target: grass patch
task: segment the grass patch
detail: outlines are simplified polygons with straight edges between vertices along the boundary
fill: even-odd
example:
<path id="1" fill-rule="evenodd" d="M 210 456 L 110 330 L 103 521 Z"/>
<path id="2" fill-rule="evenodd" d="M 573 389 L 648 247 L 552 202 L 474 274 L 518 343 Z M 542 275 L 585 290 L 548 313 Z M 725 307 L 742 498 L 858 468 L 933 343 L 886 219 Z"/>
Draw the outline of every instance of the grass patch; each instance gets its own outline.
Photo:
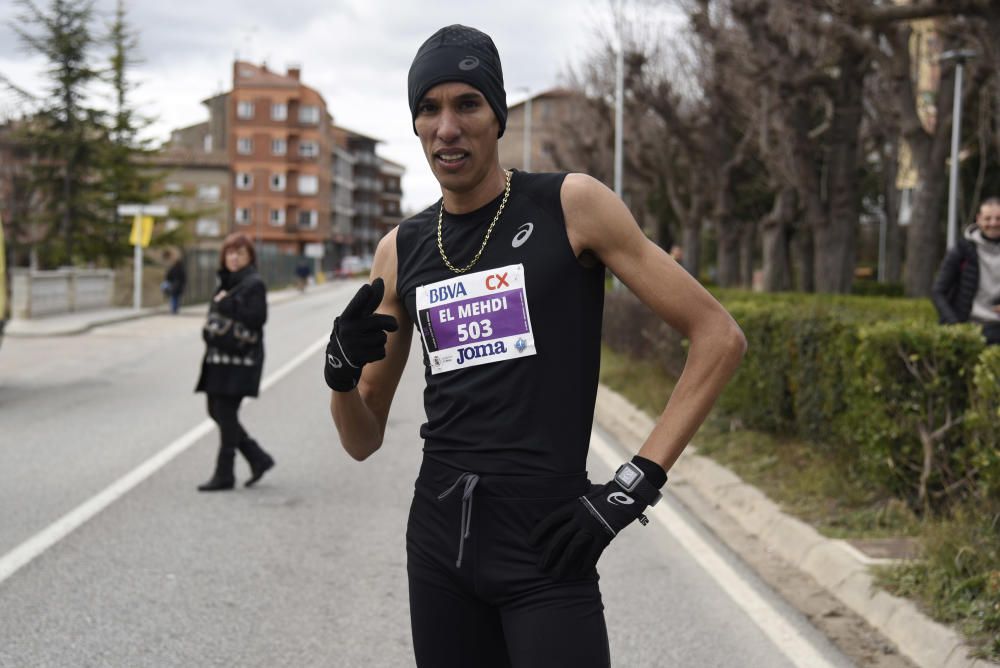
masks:
<path id="1" fill-rule="evenodd" d="M 985 506 L 979 505 L 959 508 L 949 518 L 927 521 L 923 533 L 923 558 L 897 566 L 879 569 L 877 576 L 878 583 L 894 594 L 914 599 L 933 619 L 954 625 L 966 636 L 977 658 L 1000 659 L 1000 502 Z"/>
<path id="2" fill-rule="evenodd" d="M 889 592 L 915 600 L 936 621 L 951 624 L 961 631 L 977 657 L 1000 660 L 1000 501 L 957 508 L 948 518 L 918 519 L 902 500 L 874 496 L 861 480 L 851 477 L 852 463 L 838 459 L 836 449 L 735 427 L 728 421 L 712 414 L 695 436 L 698 452 L 715 460 L 764 492 L 788 513 L 801 518 L 831 538 L 872 538 L 898 536 L 918 536 L 922 546 L 923 558 L 894 567 L 879 569 L 877 579 Z M 652 364 L 603 348 L 600 380 L 656 420 L 676 381 Z"/>
<path id="3" fill-rule="evenodd" d="M 675 384 L 675 379 L 665 372 L 653 365 L 616 352 L 606 346 L 602 346 L 602 355 L 600 371 L 600 382 L 619 393 L 655 420 L 660 415 Z"/>
<path id="4" fill-rule="evenodd" d="M 868 486 L 844 473 L 849 468 L 826 450 L 797 440 L 750 430 L 731 430 L 728 421 L 712 416 L 705 422 L 694 439 L 699 453 L 710 457 L 733 471 L 747 482 L 760 489 L 787 512 L 809 523 L 822 533 L 833 538 L 874 538 L 917 535 L 920 522 L 903 502 L 873 495 Z"/>

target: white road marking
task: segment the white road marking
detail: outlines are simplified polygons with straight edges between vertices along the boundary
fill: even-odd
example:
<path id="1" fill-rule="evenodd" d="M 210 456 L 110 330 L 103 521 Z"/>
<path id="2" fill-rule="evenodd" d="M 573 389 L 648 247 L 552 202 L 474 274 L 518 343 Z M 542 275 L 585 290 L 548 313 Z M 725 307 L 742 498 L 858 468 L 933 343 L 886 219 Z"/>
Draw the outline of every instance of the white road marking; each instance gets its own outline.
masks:
<path id="1" fill-rule="evenodd" d="M 661 503 L 646 512 L 672 535 L 682 547 L 695 557 L 694 561 L 699 564 L 793 664 L 805 668 L 836 668 L 833 664 L 767 601 L 743 580 L 710 544 L 700 537 L 686 518 L 678 513 L 666 503 Z M 622 456 L 596 432 L 592 432 L 591 449 L 613 472 L 621 464 Z"/>
<path id="2" fill-rule="evenodd" d="M 205 419 L 166 447 L 95 495 L 7 553 L 0 557 L 0 585 L 16 572 L 130 491 L 210 432 L 216 425 L 209 419 Z M 262 381 L 260 389 L 261 394 L 278 382 L 319 351 L 325 347 L 329 339 L 325 336 L 311 344 L 298 355 Z"/>

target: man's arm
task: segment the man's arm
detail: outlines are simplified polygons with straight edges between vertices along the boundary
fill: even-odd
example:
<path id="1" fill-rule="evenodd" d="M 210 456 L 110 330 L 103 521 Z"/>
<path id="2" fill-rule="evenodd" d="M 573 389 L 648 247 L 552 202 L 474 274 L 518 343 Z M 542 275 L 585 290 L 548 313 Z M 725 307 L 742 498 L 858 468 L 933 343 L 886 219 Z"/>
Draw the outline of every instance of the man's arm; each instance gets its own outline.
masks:
<path id="1" fill-rule="evenodd" d="M 699 427 L 738 366 L 746 348 L 746 341 L 740 328 L 724 308 L 707 291 L 664 251 L 644 236 L 625 204 L 600 182 L 581 174 L 569 174 L 563 183 L 561 197 L 570 242 L 578 257 L 589 251 L 595 255 L 644 303 L 691 342 L 684 369 L 655 427 L 639 451 L 639 455 L 659 464 L 668 471 Z"/>
<path id="2" fill-rule="evenodd" d="M 396 317 L 399 327 L 398 331 L 388 334 L 386 345 L 386 357 L 380 361 L 365 364 L 357 387 L 349 392 L 332 392 L 330 410 L 344 449 L 356 460 L 363 461 L 381 446 L 391 404 L 408 356 L 412 334 L 412 324 L 403 305 L 396 294 L 397 264 L 396 247 L 396 228 L 381 240 L 376 251 L 370 276 L 371 281 L 380 276 L 385 283 L 385 294 L 376 312 Z"/>
<path id="3" fill-rule="evenodd" d="M 941 264 L 932 286 L 931 295 L 932 301 L 939 314 L 939 319 L 942 324 L 953 324 L 959 322 L 959 318 L 949 300 L 961 278 L 962 255 L 960 246 L 955 246 L 952 250 L 948 251 Z"/>

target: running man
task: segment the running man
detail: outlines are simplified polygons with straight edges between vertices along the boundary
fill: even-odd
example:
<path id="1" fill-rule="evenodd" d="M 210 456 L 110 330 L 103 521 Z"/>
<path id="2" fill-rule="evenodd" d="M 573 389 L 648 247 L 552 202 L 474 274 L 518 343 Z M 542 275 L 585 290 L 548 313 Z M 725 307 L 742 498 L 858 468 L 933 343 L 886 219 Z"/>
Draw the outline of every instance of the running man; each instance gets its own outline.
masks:
<path id="1" fill-rule="evenodd" d="M 332 390 L 331 413 L 346 452 L 360 461 L 381 447 L 392 400 L 407 360 L 414 328 L 422 340 L 427 421 L 420 429 L 424 453 L 408 521 L 407 546 L 411 623 L 417 665 L 425 668 L 610 666 L 608 640 L 595 565 L 612 538 L 658 500 L 669 471 L 738 365 L 746 347 L 742 332 L 726 311 L 669 256 L 644 236 L 623 202 L 599 182 L 583 174 L 505 172 L 498 162 L 498 140 L 505 128 L 507 112 L 500 57 L 489 35 L 455 24 L 437 31 L 419 49 L 409 71 L 408 96 L 414 127 L 443 198 L 386 235 L 378 245 L 370 278 L 333 324 L 324 375 Z M 686 366 L 657 425 L 634 458 L 623 463 L 612 480 L 598 487 L 587 480 L 586 463 L 598 382 L 604 279 L 608 268 L 652 310 L 691 341 Z"/>

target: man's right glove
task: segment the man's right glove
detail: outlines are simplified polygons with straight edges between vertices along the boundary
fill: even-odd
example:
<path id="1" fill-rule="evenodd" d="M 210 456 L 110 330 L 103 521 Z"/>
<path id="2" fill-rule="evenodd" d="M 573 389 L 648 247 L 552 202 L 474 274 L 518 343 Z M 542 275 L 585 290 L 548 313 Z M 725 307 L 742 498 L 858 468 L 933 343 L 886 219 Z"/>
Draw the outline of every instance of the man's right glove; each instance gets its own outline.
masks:
<path id="1" fill-rule="evenodd" d="M 363 285 L 349 303 L 340 316 L 336 318 L 326 352 L 324 375 L 327 384 L 333 391 L 348 392 L 358 385 L 364 364 L 382 359 L 386 356 L 387 333 L 398 330 L 398 322 L 393 316 L 373 313 L 384 297 L 384 283 L 382 278 L 376 278 L 372 283 Z"/>
<path id="2" fill-rule="evenodd" d="M 604 485 L 594 485 L 589 493 L 556 510 L 539 523 L 529 537 L 529 543 L 541 552 L 539 568 L 560 580 L 584 576 L 595 567 L 600 556 L 618 532 L 638 518 L 643 525 L 648 521 L 643 513 L 646 507 L 654 505 L 660 498 L 659 488 L 665 483 L 667 477 L 661 466 L 637 454 L 633 459 L 620 467 L 611 481 Z"/>

